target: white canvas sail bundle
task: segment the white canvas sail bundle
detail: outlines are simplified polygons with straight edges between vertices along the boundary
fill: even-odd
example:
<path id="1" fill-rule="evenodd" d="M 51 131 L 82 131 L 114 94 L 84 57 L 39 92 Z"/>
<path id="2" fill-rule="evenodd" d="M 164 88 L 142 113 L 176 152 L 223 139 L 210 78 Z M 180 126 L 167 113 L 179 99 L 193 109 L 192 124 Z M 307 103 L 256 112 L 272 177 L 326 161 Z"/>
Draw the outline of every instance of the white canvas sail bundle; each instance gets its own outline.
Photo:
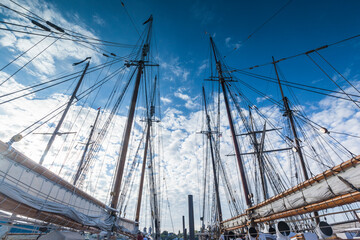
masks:
<path id="1" fill-rule="evenodd" d="M 360 179 L 359 175 L 360 171 L 360 164 L 354 164 L 354 166 L 347 169 L 343 171 L 338 173 L 334 171 L 334 174 L 310 185 L 281 198 L 255 209 L 253 215 L 256 218 L 264 217 L 274 213 L 277 213 L 302 207 L 311 204 L 323 201 L 339 196 L 356 191 L 354 188 L 360 189 Z"/>
<path id="2" fill-rule="evenodd" d="M 94 227 L 106 231 L 110 231 L 114 223 L 114 218 L 110 214 L 109 207 L 64 180 L 40 165 L 34 162 L 14 149 L 8 149 L 6 144 L 0 141 L 0 193 L 15 202 L 43 212 L 59 215 L 89 227 Z M 120 218 L 115 222 L 117 226 L 122 232 L 133 233 L 137 231 L 134 221 Z M 0 209 L 7 211 L 11 210 L 6 205 L 6 201 L 0 201 Z"/>
<path id="3" fill-rule="evenodd" d="M 360 157 L 358 156 L 332 168 L 308 180 L 269 199 L 248 209 L 248 213 L 237 216 L 223 222 L 224 229 L 235 229 L 241 226 L 246 226 L 251 216 L 257 222 L 267 221 L 310 212 L 316 207 L 320 210 L 331 207 L 339 206 L 358 201 L 360 197 L 360 179 L 359 175 L 360 169 Z"/>

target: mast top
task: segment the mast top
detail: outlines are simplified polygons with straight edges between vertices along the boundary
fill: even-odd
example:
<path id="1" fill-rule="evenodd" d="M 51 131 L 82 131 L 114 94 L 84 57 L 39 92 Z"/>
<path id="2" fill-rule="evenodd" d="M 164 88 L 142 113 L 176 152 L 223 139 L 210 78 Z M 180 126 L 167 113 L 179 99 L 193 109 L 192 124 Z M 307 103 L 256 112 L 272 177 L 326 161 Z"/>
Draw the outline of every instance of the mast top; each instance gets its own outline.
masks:
<path id="1" fill-rule="evenodd" d="M 148 24 L 146 23 L 151 22 L 152 24 L 153 19 L 153 15 L 151 14 L 149 18 L 143 23 L 143 25 Z"/>

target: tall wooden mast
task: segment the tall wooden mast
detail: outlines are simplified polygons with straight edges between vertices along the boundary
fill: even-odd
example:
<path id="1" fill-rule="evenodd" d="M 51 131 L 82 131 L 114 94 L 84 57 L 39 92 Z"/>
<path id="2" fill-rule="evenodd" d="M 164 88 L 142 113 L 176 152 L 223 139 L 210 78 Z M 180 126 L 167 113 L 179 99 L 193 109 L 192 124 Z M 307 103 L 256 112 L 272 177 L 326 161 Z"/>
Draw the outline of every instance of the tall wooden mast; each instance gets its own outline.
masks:
<path id="1" fill-rule="evenodd" d="M 76 96 L 78 90 L 80 86 L 86 72 L 89 66 L 89 61 L 88 61 L 82 74 L 71 96 L 63 113 L 52 135 L 47 145 L 41 158 L 39 162 L 39 163 L 41 166 L 45 159 L 55 139 L 56 135 L 60 134 L 59 133 L 60 128 L 63 122 L 72 103 Z M 89 58 L 85 59 L 86 60 Z"/>
<path id="2" fill-rule="evenodd" d="M 84 167 L 85 160 L 86 154 L 90 145 L 91 141 L 96 125 L 98 118 L 100 114 L 100 108 L 98 108 L 98 111 L 94 122 L 92 126 L 88 140 L 85 146 L 85 148 L 80 161 L 79 164 L 77 171 L 74 178 L 73 185 L 76 185 L 79 178 L 83 171 Z"/>
<path id="3" fill-rule="evenodd" d="M 140 213 L 142 197 L 143 188 L 144 180 L 146 165 L 147 156 L 149 140 L 150 136 L 150 128 L 149 122 L 146 127 L 147 127 L 147 131 L 146 135 L 145 146 L 144 150 L 142 168 L 140 182 L 139 190 L 138 195 L 137 205 L 135 218 L 135 222 L 139 222 Z"/>
<path id="4" fill-rule="evenodd" d="M 226 80 L 225 79 L 223 75 L 221 62 L 220 59 L 218 59 L 216 51 L 215 44 L 212 38 L 210 36 L 210 40 L 215 60 L 218 74 L 219 82 L 221 86 L 223 93 L 225 104 L 231 132 L 237 160 L 240 172 L 240 175 L 245 198 L 247 206 L 250 207 L 251 203 L 247 181 L 243 164 L 243 161 L 241 157 L 240 150 L 236 136 L 235 130 L 231 113 L 227 92 L 225 85 Z"/>
<path id="5" fill-rule="evenodd" d="M 135 222 L 139 222 L 141 206 L 142 196 L 144 181 L 146 165 L 147 156 L 149 144 L 151 130 L 153 119 L 152 119 L 155 113 L 154 99 L 156 94 L 156 86 L 157 78 L 155 77 L 154 85 L 153 94 L 150 106 L 150 110 L 148 111 L 147 116 L 146 123 L 147 121 L 146 130 L 146 134 L 145 145 L 144 150 L 142 167 L 140 180 L 140 184 L 139 188 L 137 205 L 135 217 Z"/>
<path id="6" fill-rule="evenodd" d="M 276 64 L 274 57 L 272 57 L 274 67 L 278 82 L 284 105 L 285 111 L 285 116 L 287 116 L 290 122 L 291 128 L 293 134 L 296 151 L 297 152 L 299 157 L 303 175 L 305 181 L 309 179 L 309 177 L 306 169 L 305 162 L 300 144 L 298 137 L 294 120 L 293 113 L 289 105 L 288 99 L 284 94 L 282 87 L 277 69 Z M 319 223 L 319 219 L 318 212 L 314 212 L 316 222 Z"/>
<path id="7" fill-rule="evenodd" d="M 284 94 L 279 77 L 274 57 L 272 57 L 274 67 L 278 82 L 285 110 L 285 116 L 287 116 L 290 122 L 291 128 L 294 138 L 295 147 L 299 157 L 302 170 L 304 178 L 304 180 L 308 180 L 309 179 L 305 164 L 305 161 L 302 152 L 297 133 L 292 111 L 289 106 L 288 99 Z"/>
<path id="8" fill-rule="evenodd" d="M 152 26 L 152 15 L 148 21 L 144 22 L 149 24 L 148 29 L 147 35 L 142 48 L 141 56 L 139 61 L 134 61 L 132 64 L 137 66 L 137 74 L 136 78 L 129 111 L 126 125 L 125 130 L 121 152 L 118 159 L 118 164 L 116 169 L 115 176 L 114 175 L 115 180 L 111 194 L 112 196 L 111 202 L 111 206 L 113 209 L 117 209 L 120 192 L 120 189 L 124 171 L 124 167 L 128 148 L 133 121 L 140 83 L 140 82 L 145 64 L 145 58 L 149 52 L 150 44 L 150 37 Z M 113 211 L 113 215 L 116 216 L 116 211 Z"/>
<path id="9" fill-rule="evenodd" d="M 210 118 L 207 109 L 206 99 L 204 87 L 203 88 L 203 93 L 205 110 L 207 126 L 208 130 L 207 132 L 202 132 L 206 134 L 209 140 L 210 150 L 211 154 L 212 166 L 213 171 L 215 188 L 216 198 L 217 207 L 218 217 L 220 224 L 222 221 L 222 212 L 220 198 L 219 192 L 219 188 L 216 167 L 214 152 L 213 147 L 212 131 L 210 123 Z"/>
<path id="10" fill-rule="evenodd" d="M 251 130 L 250 134 L 252 135 L 254 148 L 259 167 L 260 173 L 260 177 L 262 193 L 263 193 L 264 200 L 268 199 L 268 192 L 266 184 L 266 180 L 264 172 L 264 161 L 262 153 L 263 151 L 263 144 L 259 144 L 257 138 L 255 126 L 254 121 L 250 107 L 249 108 L 249 115 L 251 123 Z M 265 138 L 266 127 L 266 123 L 265 121 L 264 129 L 262 135 L 262 139 L 261 143 L 263 143 L 263 139 Z"/>

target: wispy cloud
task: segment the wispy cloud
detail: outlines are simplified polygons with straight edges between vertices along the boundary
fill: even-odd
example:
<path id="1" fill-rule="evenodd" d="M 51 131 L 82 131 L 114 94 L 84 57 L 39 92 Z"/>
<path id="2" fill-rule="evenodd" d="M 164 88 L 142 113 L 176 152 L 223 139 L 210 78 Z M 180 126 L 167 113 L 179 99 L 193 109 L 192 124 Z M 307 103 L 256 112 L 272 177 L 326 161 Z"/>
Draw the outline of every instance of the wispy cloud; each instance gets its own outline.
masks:
<path id="1" fill-rule="evenodd" d="M 229 44 L 231 40 L 231 37 L 227 37 L 225 40 L 226 47 L 227 45 L 229 48 Z"/>
<path id="2" fill-rule="evenodd" d="M 179 88 L 174 94 L 174 96 L 183 100 L 186 102 L 185 105 L 186 108 L 189 109 L 193 110 L 199 107 L 200 106 L 198 102 L 198 96 L 192 97 L 191 97 L 187 94 L 183 93 L 188 90 L 184 89 L 186 88 Z"/>
<path id="3" fill-rule="evenodd" d="M 272 95 L 268 95 L 270 96 L 258 97 L 256 99 L 257 103 L 259 103 L 263 102 L 272 97 Z"/>
<path id="4" fill-rule="evenodd" d="M 68 35 L 64 35 L 60 33 L 56 34 L 51 34 L 52 38 L 48 37 L 42 40 L 43 37 L 14 32 L 0 31 L 0 46 L 7 47 L 8 50 L 19 56 L 22 52 L 29 51 L 13 63 L 20 67 L 31 61 L 29 65 L 26 66 L 24 70 L 31 74 L 38 73 L 48 75 L 53 75 L 65 69 L 71 68 L 71 63 L 90 56 L 92 57 L 92 62 L 99 63 L 99 54 L 95 51 L 91 49 L 95 48 L 85 43 L 80 44 L 75 41 L 64 40 L 58 39 L 65 36 L 70 39 L 79 40 Z M 74 25 L 71 19 L 66 18 L 50 4 L 38 0 L 28 2 L 22 2 L 21 5 L 26 8 L 45 19 L 65 29 L 68 29 L 93 38 L 97 37 L 90 28 L 82 27 L 86 25 L 80 21 L 73 21 L 79 24 Z M 4 11 L 4 21 L 22 25 L 33 25 L 29 20 L 11 11 Z M 2 27 L 18 30 L 23 30 L 22 28 L 6 24 L 1 24 Z M 9 1 L 8 4 L 13 8 L 22 11 L 19 7 Z M 32 46 L 41 41 L 37 46 L 29 50 Z M 26 29 L 30 32 L 37 32 L 36 30 Z M 57 64 L 59 60 L 63 64 Z M 63 63 L 68 62 L 67 66 Z"/>
<path id="5" fill-rule="evenodd" d="M 194 17 L 202 23 L 203 25 L 211 23 L 214 20 L 215 16 L 214 10 L 210 7 L 212 5 L 210 5 L 205 2 L 203 2 L 198 0 L 196 1 L 195 1 L 190 10 Z"/>
<path id="6" fill-rule="evenodd" d="M 105 20 L 100 17 L 100 16 L 96 14 L 94 15 L 93 16 L 93 20 L 97 25 L 104 26 L 105 24 Z"/>
<path id="7" fill-rule="evenodd" d="M 159 99 L 165 104 L 172 103 L 172 100 L 170 98 L 162 97 Z"/>
<path id="8" fill-rule="evenodd" d="M 225 45 L 229 48 L 233 49 L 237 49 L 241 47 L 241 42 L 239 41 L 232 41 L 234 40 L 230 37 L 226 37 L 228 38 L 225 38 Z"/>
<path id="9" fill-rule="evenodd" d="M 183 100 L 187 101 L 191 99 L 189 95 L 184 94 L 180 92 L 175 92 L 174 95 L 179 98 Z"/>
<path id="10" fill-rule="evenodd" d="M 198 67 L 196 75 L 199 76 L 207 69 L 209 64 L 208 65 L 208 60 L 206 59 L 207 60 L 203 60 L 200 66 Z"/>
<path id="11" fill-rule="evenodd" d="M 179 57 L 175 57 L 175 58 L 170 57 L 166 62 L 164 59 L 158 59 L 160 66 L 161 70 L 162 69 L 165 76 L 165 80 L 173 81 L 178 80 L 183 81 L 187 81 L 190 73 L 190 71 L 180 62 Z"/>

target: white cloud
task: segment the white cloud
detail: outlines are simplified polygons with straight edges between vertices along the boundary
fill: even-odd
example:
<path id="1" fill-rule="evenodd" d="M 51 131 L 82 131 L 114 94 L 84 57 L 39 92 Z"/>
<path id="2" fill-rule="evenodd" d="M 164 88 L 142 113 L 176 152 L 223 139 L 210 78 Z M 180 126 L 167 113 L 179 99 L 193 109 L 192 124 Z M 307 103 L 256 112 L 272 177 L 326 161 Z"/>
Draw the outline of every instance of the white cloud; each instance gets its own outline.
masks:
<path id="1" fill-rule="evenodd" d="M 190 71 L 183 66 L 184 65 L 180 63 L 179 58 L 179 57 L 174 58 L 170 57 L 169 60 L 165 60 L 158 58 L 159 64 L 163 72 L 163 79 L 166 80 L 175 81 L 175 79 L 184 82 L 188 80 L 188 77 L 190 73 Z"/>
<path id="2" fill-rule="evenodd" d="M 162 97 L 159 99 L 165 104 L 172 103 L 172 100 L 170 98 Z"/>
<path id="3" fill-rule="evenodd" d="M 190 96 L 179 92 L 175 92 L 174 95 L 179 98 L 183 100 L 187 101 L 191 99 Z"/>
<path id="4" fill-rule="evenodd" d="M 20 55 L 22 52 L 29 51 L 13 63 L 20 67 L 30 61 L 32 62 L 23 69 L 29 73 L 37 75 L 53 75 L 66 69 L 72 68 L 71 65 L 72 63 L 90 56 L 92 59 L 92 63 L 99 63 L 99 54 L 90 48 L 94 48 L 86 43 L 79 44 L 73 41 L 57 39 L 62 36 L 70 39 L 79 40 L 66 34 L 51 34 L 52 37 L 48 37 L 43 40 L 44 36 L 38 36 L 21 33 L 4 31 L 0 31 L 0 46 L 6 47 L 11 52 L 16 55 Z M 92 38 L 98 38 L 90 28 L 84 27 L 85 25 L 81 20 L 71 22 L 72 19 L 66 18 L 60 13 L 51 4 L 38 0 L 28 2 L 21 2 L 20 4 L 31 11 L 49 21 L 65 29 L 69 29 Z M 4 21 L 22 25 L 34 25 L 28 20 L 13 12 L 9 11 L 4 11 Z M 15 30 L 24 30 L 23 28 L 5 24 L 1 24 L 1 26 Z M 17 10 L 24 11 L 9 1 L 6 5 Z M 38 31 L 30 29 L 26 31 L 39 33 Z M 29 49 L 37 43 L 35 47 L 30 50 Z M 49 33 L 40 32 L 46 35 Z M 41 24 L 46 25 L 46 23 L 41 22 Z M 62 64 L 57 64 L 60 60 Z M 74 26 L 73 22 L 78 23 Z"/>
<path id="5" fill-rule="evenodd" d="M 193 98 L 188 95 L 183 93 L 184 89 L 180 88 L 177 92 L 174 93 L 174 96 L 179 98 L 185 101 L 186 101 L 185 106 L 188 109 L 194 110 L 195 109 L 199 107 L 199 106 L 198 102 L 197 104 L 198 96 L 193 97 Z"/>
<path id="6" fill-rule="evenodd" d="M 207 64 L 201 64 L 203 65 L 199 66 L 198 71 L 198 75 L 207 68 Z"/>
<path id="7" fill-rule="evenodd" d="M 231 37 L 227 37 L 226 39 L 225 37 L 225 44 L 228 48 L 237 49 L 240 47 L 241 47 L 241 43 L 240 41 L 234 42 L 233 42 Z"/>
<path id="8" fill-rule="evenodd" d="M 226 46 L 230 47 L 229 44 L 231 40 L 231 37 L 227 37 L 225 40 L 225 42 Z"/>
<path id="9" fill-rule="evenodd" d="M 104 26 L 105 24 L 105 20 L 100 17 L 100 16 L 96 14 L 97 15 L 93 15 L 93 21 L 97 24 L 101 26 Z"/>
<path id="10" fill-rule="evenodd" d="M 198 66 L 197 73 L 196 72 L 197 76 L 201 76 L 199 75 L 204 72 L 208 67 L 209 63 L 208 65 L 208 60 L 206 59 L 205 61 L 204 59 L 199 67 Z"/>
<path id="11" fill-rule="evenodd" d="M 263 102 L 272 97 L 272 95 L 268 95 L 270 96 L 258 97 L 256 99 L 257 103 L 259 103 Z"/>

